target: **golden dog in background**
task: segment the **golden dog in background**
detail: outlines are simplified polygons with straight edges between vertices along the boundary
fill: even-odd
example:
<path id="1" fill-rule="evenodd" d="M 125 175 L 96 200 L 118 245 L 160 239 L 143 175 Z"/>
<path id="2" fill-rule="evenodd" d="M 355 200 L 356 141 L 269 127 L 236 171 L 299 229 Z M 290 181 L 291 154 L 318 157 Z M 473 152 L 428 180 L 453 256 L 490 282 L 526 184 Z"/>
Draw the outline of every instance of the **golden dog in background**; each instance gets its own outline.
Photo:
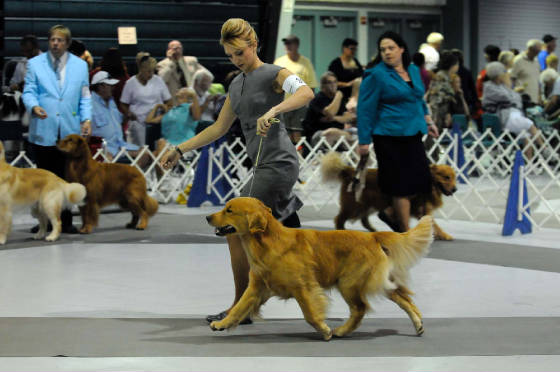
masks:
<path id="1" fill-rule="evenodd" d="M 211 322 L 210 327 L 214 330 L 223 330 L 236 326 L 249 315 L 258 313 L 261 306 L 273 295 L 284 299 L 295 298 L 299 305 L 307 322 L 320 332 L 325 340 L 329 340 L 332 336 L 341 337 L 351 332 L 357 328 L 369 307 L 367 295 L 382 294 L 399 305 L 409 316 L 419 336 L 424 332 L 421 315 L 411 299 L 407 284 L 409 268 L 427 253 L 432 240 L 432 218 L 428 216 L 422 218 L 416 227 L 405 233 L 386 232 L 330 231 L 321 231 L 287 228 L 274 218 L 270 209 L 256 198 L 241 197 L 229 201 L 223 210 L 207 217 L 208 223 L 216 228 L 216 235 L 236 234 L 240 237 L 250 265 L 249 284 L 242 297 L 223 320 Z M 325 322 L 328 299 L 323 290 L 336 287 L 350 308 L 350 318 L 341 326 L 332 331 Z"/>
<path id="2" fill-rule="evenodd" d="M 68 183 L 51 172 L 43 169 L 13 167 L 5 161 L 4 148 L 0 141 L 0 244 L 4 244 L 11 229 L 12 221 L 12 207 L 32 205 L 32 215 L 39 220 L 39 229 L 33 239 L 42 239 L 46 237 L 47 241 L 56 241 L 61 233 L 61 224 L 60 215 L 62 210 L 74 204 L 80 204 L 86 196 L 86 188 L 78 183 Z M 49 220 L 52 225 L 52 232 L 46 236 L 47 227 Z"/>
<path id="3" fill-rule="evenodd" d="M 93 159 L 86 140 L 81 136 L 72 134 L 57 142 L 57 148 L 67 156 L 67 169 L 66 176 L 68 180 L 80 182 L 86 186 L 87 192 L 86 205 L 80 208 L 83 225 L 79 231 L 84 234 L 90 233 L 97 224 L 101 207 L 112 204 L 118 204 L 122 209 L 131 211 L 132 219 L 125 227 L 143 230 L 147 228 L 149 218 L 158 211 L 158 202 L 147 194 L 146 180 L 140 171 L 133 166 L 124 164 L 101 163 Z"/>
<path id="4" fill-rule="evenodd" d="M 363 226 L 370 231 L 376 231 L 369 222 L 368 216 L 376 211 L 381 211 L 392 205 L 391 197 L 382 193 L 377 182 L 378 169 L 367 169 L 366 184 L 359 201 L 356 200 L 354 191 L 348 191 L 348 186 L 352 180 L 355 172 L 354 168 L 345 164 L 338 153 L 330 152 L 323 157 L 321 164 L 321 171 L 324 181 L 341 181 L 340 198 L 340 211 L 334 220 L 336 229 L 343 229 L 346 221 L 360 218 Z M 456 190 L 456 177 L 453 168 L 447 165 L 437 165 L 431 164 L 430 169 L 432 176 L 432 192 L 428 194 L 418 194 L 410 197 L 411 207 L 410 215 L 418 219 L 425 215 L 430 215 L 444 204 L 442 195 L 452 195 Z M 441 229 L 434 220 L 434 235 L 437 240 L 453 240 L 453 237 Z"/>

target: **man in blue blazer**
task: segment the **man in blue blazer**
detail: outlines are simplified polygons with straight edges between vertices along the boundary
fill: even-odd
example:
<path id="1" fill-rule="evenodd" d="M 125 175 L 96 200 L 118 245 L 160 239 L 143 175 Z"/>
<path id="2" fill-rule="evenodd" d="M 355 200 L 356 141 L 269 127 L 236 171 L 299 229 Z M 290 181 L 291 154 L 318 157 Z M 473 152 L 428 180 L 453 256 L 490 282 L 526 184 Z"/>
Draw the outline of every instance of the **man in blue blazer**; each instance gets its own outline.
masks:
<path id="1" fill-rule="evenodd" d="M 91 130 L 91 95 L 89 90 L 88 71 L 87 63 L 67 51 L 71 41 L 71 34 L 69 29 L 61 25 L 55 25 L 49 31 L 49 51 L 33 58 L 28 61 L 23 96 L 23 101 L 27 110 L 31 112 L 32 116 L 29 128 L 29 141 L 35 156 L 37 167 L 51 171 L 63 179 L 65 175 L 65 156 L 56 149 L 56 142 L 70 134 L 79 134 L 88 135 Z M 72 224 L 72 216 L 69 210 L 63 212 L 61 216 L 63 232 L 76 233 L 76 229 Z"/>

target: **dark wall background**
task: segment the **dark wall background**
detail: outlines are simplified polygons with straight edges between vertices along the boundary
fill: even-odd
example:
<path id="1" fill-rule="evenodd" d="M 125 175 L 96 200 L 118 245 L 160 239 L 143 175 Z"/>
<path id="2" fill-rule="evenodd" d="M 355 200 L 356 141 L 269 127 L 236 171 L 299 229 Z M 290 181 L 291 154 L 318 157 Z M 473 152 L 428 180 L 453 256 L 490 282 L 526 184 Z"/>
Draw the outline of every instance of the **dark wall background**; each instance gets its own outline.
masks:
<path id="1" fill-rule="evenodd" d="M 81 40 L 92 54 L 97 64 L 107 47 L 118 47 L 117 26 L 135 26 L 137 30 L 138 45 L 134 48 L 123 48 L 129 71 L 135 73 L 134 57 L 137 51 L 149 51 L 157 60 L 164 59 L 168 41 L 175 39 L 183 42 L 184 54 L 198 57 L 200 62 L 214 73 L 217 81 L 221 81 L 225 75 L 234 68 L 225 57 L 223 49 L 219 44 L 221 26 L 226 19 L 237 17 L 246 19 L 255 27 L 261 41 L 261 54 L 266 61 L 273 60 L 276 36 L 276 32 L 281 0 L 239 0 L 203 1 L 181 0 L 170 1 L 156 0 L 151 1 L 129 0 L 110 1 L 106 0 L 3 0 L 5 33 L 3 38 L 4 46 L 2 50 L 7 58 L 20 56 L 19 41 L 24 34 L 34 34 L 39 38 L 42 51 L 47 50 L 47 33 L 50 27 L 56 24 L 63 24 L 70 28 L 74 39 Z"/>

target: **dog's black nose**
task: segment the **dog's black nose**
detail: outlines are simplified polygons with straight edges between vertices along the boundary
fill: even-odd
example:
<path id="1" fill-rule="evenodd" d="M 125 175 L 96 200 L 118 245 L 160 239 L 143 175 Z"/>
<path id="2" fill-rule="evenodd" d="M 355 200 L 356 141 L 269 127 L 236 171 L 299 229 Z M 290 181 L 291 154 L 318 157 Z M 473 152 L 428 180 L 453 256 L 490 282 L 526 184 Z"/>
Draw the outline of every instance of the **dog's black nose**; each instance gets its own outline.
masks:
<path id="1" fill-rule="evenodd" d="M 457 191 L 457 189 L 455 186 L 452 191 L 453 193 Z"/>
<path id="2" fill-rule="evenodd" d="M 208 222 L 210 222 L 212 218 L 212 217 L 213 216 L 210 215 L 206 216 L 207 223 Z"/>

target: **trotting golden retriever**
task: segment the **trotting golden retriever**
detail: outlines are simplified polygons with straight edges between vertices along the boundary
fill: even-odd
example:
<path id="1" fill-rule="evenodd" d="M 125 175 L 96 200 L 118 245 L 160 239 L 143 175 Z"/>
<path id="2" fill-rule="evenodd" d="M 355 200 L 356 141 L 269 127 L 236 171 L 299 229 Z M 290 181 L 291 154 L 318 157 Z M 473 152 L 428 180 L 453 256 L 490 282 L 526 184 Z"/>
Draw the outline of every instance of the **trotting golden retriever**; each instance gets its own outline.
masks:
<path id="1" fill-rule="evenodd" d="M 369 169 L 366 178 L 366 184 L 359 201 L 356 201 L 355 194 L 352 190 L 347 189 L 356 170 L 345 164 L 337 153 L 331 152 L 324 156 L 321 163 L 321 173 L 325 181 L 337 181 L 342 183 L 340 191 L 340 211 L 334 220 L 336 229 L 343 229 L 346 221 L 360 218 L 363 226 L 370 231 L 376 231 L 369 222 L 368 216 L 376 211 L 381 211 L 392 205 L 391 197 L 382 193 L 377 182 L 377 169 Z M 447 165 L 436 165 L 432 164 L 430 168 L 432 176 L 432 192 L 428 194 L 418 194 L 411 197 L 411 216 L 419 219 L 425 215 L 430 215 L 444 204 L 442 194 L 448 196 L 453 194 L 456 190 L 456 179 L 454 169 Z M 434 219 L 434 235 L 437 240 L 453 240 L 452 236 L 441 229 Z"/>
<path id="2" fill-rule="evenodd" d="M 0 244 L 5 244 L 12 225 L 12 207 L 32 205 L 32 215 L 39 220 L 39 229 L 33 239 L 44 239 L 50 241 L 58 240 L 61 230 L 61 224 L 60 215 L 62 210 L 74 204 L 80 204 L 86 196 L 86 188 L 78 183 L 68 183 L 51 172 L 43 169 L 13 167 L 5 161 L 3 145 L 0 141 Z M 46 237 L 48 221 L 52 223 L 52 232 Z"/>
<path id="3" fill-rule="evenodd" d="M 132 166 L 123 164 L 101 163 L 93 159 L 88 145 L 85 139 L 78 135 L 70 135 L 57 142 L 58 149 L 67 155 L 67 165 L 66 176 L 69 181 L 76 181 L 85 185 L 87 189 L 86 205 L 80 208 L 83 225 L 79 231 L 85 234 L 90 233 L 97 224 L 101 207 L 112 204 L 118 204 L 123 210 L 129 210 L 132 214 L 132 220 L 125 227 L 142 230 L 147 227 L 149 218 L 158 211 L 158 202 L 153 198 L 147 195 L 146 180 L 140 171 Z"/>
<path id="4" fill-rule="evenodd" d="M 284 299 L 295 298 L 299 305 L 307 322 L 328 340 L 333 336 L 342 337 L 357 328 L 369 307 L 367 295 L 382 294 L 399 305 L 409 316 L 419 336 L 424 332 L 421 315 L 409 296 L 413 293 L 406 287 L 409 268 L 427 252 L 432 240 L 432 218 L 428 216 L 422 218 L 417 226 L 406 233 L 384 232 L 363 232 L 342 230 L 332 231 L 321 231 L 287 228 L 274 218 L 270 210 L 259 199 L 243 197 L 230 200 L 223 210 L 207 217 L 208 223 L 216 228 L 216 234 L 221 236 L 232 234 L 239 235 L 250 265 L 249 284 L 242 297 L 223 320 L 211 322 L 210 327 L 214 330 L 224 330 L 235 326 L 249 315 L 258 313 L 260 307 L 273 295 Z M 350 318 L 341 326 L 332 331 L 325 322 L 328 299 L 323 290 L 336 287 L 350 308 Z"/>

